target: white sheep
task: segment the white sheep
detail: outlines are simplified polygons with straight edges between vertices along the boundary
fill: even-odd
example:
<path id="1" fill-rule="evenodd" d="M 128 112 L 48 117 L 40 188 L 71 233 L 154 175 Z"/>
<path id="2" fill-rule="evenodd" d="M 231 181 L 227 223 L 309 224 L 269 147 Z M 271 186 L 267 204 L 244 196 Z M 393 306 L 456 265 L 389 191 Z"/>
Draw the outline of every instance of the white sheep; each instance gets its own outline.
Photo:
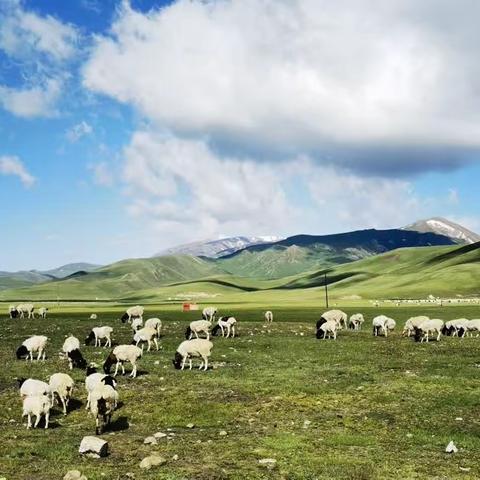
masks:
<path id="1" fill-rule="evenodd" d="M 134 318 L 143 318 L 144 308 L 143 306 L 137 306 L 139 305 L 128 308 L 124 314 L 122 315 L 121 320 L 124 323 L 128 321 L 129 322 Z"/>
<path id="2" fill-rule="evenodd" d="M 373 333 L 375 337 L 383 333 L 384 337 L 388 337 L 389 330 L 393 330 L 396 326 L 396 322 L 391 318 L 384 315 L 376 316 L 372 321 L 373 329 Z"/>
<path id="3" fill-rule="evenodd" d="M 49 384 L 40 380 L 30 378 L 28 379 L 21 378 L 17 379 L 20 389 L 20 395 L 22 400 L 27 397 L 32 396 L 46 395 L 49 396 L 51 395 L 51 390 Z"/>
<path id="4" fill-rule="evenodd" d="M 332 339 L 336 340 L 337 334 L 338 325 L 336 321 L 334 320 L 329 320 L 324 323 L 320 326 L 320 329 L 323 333 L 323 339 L 327 339 L 327 334 L 329 338 L 334 338 Z"/>
<path id="5" fill-rule="evenodd" d="M 86 370 L 85 386 L 87 393 L 87 398 L 86 409 L 90 408 L 90 401 L 91 393 L 99 384 L 108 385 L 115 389 L 117 384 L 116 380 L 111 376 L 107 374 L 103 373 L 97 373 L 96 367 L 90 366 Z"/>
<path id="6" fill-rule="evenodd" d="M 266 311 L 264 315 L 265 320 L 268 324 L 269 323 L 273 322 L 273 312 L 271 311 Z"/>
<path id="7" fill-rule="evenodd" d="M 217 324 L 211 331 L 212 336 L 215 336 L 220 329 L 222 337 L 229 338 L 230 336 L 235 337 L 236 327 L 237 320 L 232 316 L 223 316 L 218 319 Z"/>
<path id="8" fill-rule="evenodd" d="M 146 319 L 145 326 L 146 327 L 152 328 L 156 330 L 159 336 L 160 336 L 162 327 L 162 323 L 160 319 L 158 318 L 151 318 L 147 320 Z"/>
<path id="9" fill-rule="evenodd" d="M 122 374 L 125 374 L 124 362 L 131 362 L 133 369 L 130 375 L 131 377 L 135 378 L 137 373 L 137 362 L 142 356 L 142 349 L 141 349 L 135 345 L 120 345 L 115 347 L 106 360 L 103 367 L 106 374 L 110 373 L 111 366 L 115 363 L 116 365 L 115 369 L 114 376 L 116 376 L 118 372 L 118 367 L 121 366 L 122 370 Z"/>
<path id="10" fill-rule="evenodd" d="M 117 406 L 119 397 L 117 391 L 112 386 L 99 383 L 90 394 L 90 411 L 94 417 L 96 422 L 96 433 L 97 435 L 103 432 L 106 426 L 110 424 L 112 415 Z M 103 428 L 100 427 L 100 420 L 103 419 Z"/>
<path id="11" fill-rule="evenodd" d="M 202 316 L 203 320 L 207 320 L 211 322 L 213 322 L 217 313 L 217 309 L 216 307 L 208 306 L 210 307 L 205 307 L 202 311 Z"/>
<path id="12" fill-rule="evenodd" d="M 429 341 L 429 334 L 437 334 L 436 340 L 439 341 L 441 337 L 441 334 L 444 323 L 441 319 L 429 319 L 421 324 L 415 328 L 415 340 L 423 342 L 424 340 Z"/>
<path id="13" fill-rule="evenodd" d="M 28 396 L 23 399 L 23 407 L 22 418 L 27 415 L 28 419 L 27 428 L 28 429 L 32 427 L 31 418 L 33 414 L 36 418 L 33 428 L 36 428 L 38 425 L 42 414 L 45 418 L 45 429 L 48 429 L 50 411 L 51 407 L 51 402 L 50 398 L 46 395 L 38 395 L 36 396 Z"/>
<path id="14" fill-rule="evenodd" d="M 199 338 L 199 333 L 205 333 L 208 341 L 210 337 L 210 329 L 212 325 L 211 321 L 205 320 L 198 320 L 196 321 L 192 321 L 187 329 L 186 328 L 185 337 L 187 339 L 191 339 L 194 334 L 197 339 Z"/>
<path id="15" fill-rule="evenodd" d="M 24 318 L 25 314 L 27 314 L 29 319 L 31 318 L 35 318 L 34 310 L 35 308 L 33 304 L 29 303 L 24 303 L 26 304 L 19 304 L 16 308 L 20 315 L 20 318 Z"/>
<path id="16" fill-rule="evenodd" d="M 361 330 L 361 327 L 364 322 L 364 317 L 361 313 L 357 313 L 350 316 L 349 322 L 349 326 L 353 328 L 355 330 Z"/>
<path id="17" fill-rule="evenodd" d="M 101 342 L 102 338 L 106 340 L 104 346 L 105 347 L 111 347 L 111 335 L 113 331 L 113 328 L 108 326 L 104 326 L 100 327 L 94 327 L 86 338 L 85 341 L 85 345 L 89 345 L 95 339 L 95 347 L 102 346 Z"/>
<path id="18" fill-rule="evenodd" d="M 144 327 L 144 328 L 137 330 L 133 337 L 134 341 L 137 346 L 141 342 L 147 342 L 148 345 L 147 352 L 151 351 L 151 346 L 152 340 L 155 345 L 158 352 L 159 348 L 157 339 L 158 337 L 158 333 L 156 329 L 148 327 Z M 143 349 L 143 344 L 142 347 Z"/>
<path id="19" fill-rule="evenodd" d="M 210 356 L 213 345 L 211 341 L 204 339 L 193 339 L 191 340 L 186 340 L 181 343 L 177 349 L 173 363 L 176 369 L 184 369 L 187 358 L 189 361 L 191 371 L 192 367 L 192 357 L 201 357 L 202 359 L 199 369 L 203 368 L 206 372 L 208 368 L 208 357 Z"/>
<path id="20" fill-rule="evenodd" d="M 80 343 L 79 339 L 73 336 L 68 336 L 65 340 L 62 347 L 62 352 L 66 354 L 69 362 L 69 367 L 71 371 L 75 367 L 84 369 L 87 365 L 86 362 L 81 353 L 80 348 Z"/>
<path id="21" fill-rule="evenodd" d="M 40 307 L 42 308 L 39 308 L 38 313 L 40 318 L 45 319 L 47 316 L 48 308 L 44 307 Z"/>
<path id="22" fill-rule="evenodd" d="M 135 332 L 143 326 L 143 321 L 142 317 L 135 317 L 137 318 L 133 318 L 131 322 L 131 327 L 133 331 L 134 332 Z"/>
<path id="23" fill-rule="evenodd" d="M 425 321 L 429 320 L 429 316 L 415 316 L 417 317 L 412 317 L 407 320 L 404 326 L 402 333 L 403 336 L 407 336 L 410 337 L 414 332 L 416 327 L 417 327 L 422 323 Z"/>
<path id="24" fill-rule="evenodd" d="M 32 362 L 33 360 L 33 353 L 38 352 L 37 359 L 38 362 L 42 356 L 42 360 L 45 360 L 45 356 L 46 354 L 45 349 L 48 341 L 48 337 L 39 335 L 34 335 L 23 342 L 21 346 L 17 349 L 16 354 L 18 360 L 24 357 L 28 360 L 29 357 Z"/>
<path id="25" fill-rule="evenodd" d="M 72 395 L 74 386 L 74 382 L 72 378 L 68 375 L 64 373 L 56 373 L 51 376 L 50 375 L 49 384 L 52 396 L 52 400 L 54 399 L 54 395 L 57 394 L 63 406 L 63 412 L 65 416 L 67 413 L 67 407 L 70 399 Z"/>
<path id="26" fill-rule="evenodd" d="M 464 332 L 465 330 L 464 336 L 472 336 L 472 332 L 477 332 L 476 337 L 479 337 L 480 333 L 480 319 L 474 319 L 467 321 L 464 325 Z"/>
<path id="27" fill-rule="evenodd" d="M 445 323 L 442 329 L 442 334 L 449 336 L 457 336 L 460 329 L 463 333 L 467 330 L 466 326 L 469 321 L 465 318 L 460 318 L 458 319 L 450 320 Z"/>
<path id="28" fill-rule="evenodd" d="M 322 315 L 320 320 L 333 321 L 337 322 L 337 329 L 346 328 L 348 327 L 348 315 L 344 312 L 340 310 L 329 310 L 331 311 L 324 312 Z"/>

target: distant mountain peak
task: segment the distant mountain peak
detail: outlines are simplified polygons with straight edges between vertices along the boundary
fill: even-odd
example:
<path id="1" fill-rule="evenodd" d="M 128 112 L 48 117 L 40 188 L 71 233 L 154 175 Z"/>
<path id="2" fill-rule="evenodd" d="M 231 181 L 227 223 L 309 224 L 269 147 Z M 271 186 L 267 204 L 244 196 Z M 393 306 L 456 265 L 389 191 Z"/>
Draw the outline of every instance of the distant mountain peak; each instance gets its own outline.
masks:
<path id="1" fill-rule="evenodd" d="M 259 245 L 273 243 L 282 239 L 281 237 L 271 236 L 237 236 L 235 237 L 229 237 L 218 239 L 212 239 L 176 246 L 165 250 L 154 255 L 154 257 L 158 257 L 170 255 L 186 255 L 199 256 L 211 258 L 219 258 L 236 252 L 252 245 Z"/>
<path id="2" fill-rule="evenodd" d="M 410 225 L 403 227 L 404 230 L 409 230 L 424 233 L 435 233 L 449 237 L 457 243 L 466 244 L 472 244 L 480 241 L 480 235 L 477 234 L 462 226 L 443 217 L 433 217 L 428 219 L 420 220 Z"/>

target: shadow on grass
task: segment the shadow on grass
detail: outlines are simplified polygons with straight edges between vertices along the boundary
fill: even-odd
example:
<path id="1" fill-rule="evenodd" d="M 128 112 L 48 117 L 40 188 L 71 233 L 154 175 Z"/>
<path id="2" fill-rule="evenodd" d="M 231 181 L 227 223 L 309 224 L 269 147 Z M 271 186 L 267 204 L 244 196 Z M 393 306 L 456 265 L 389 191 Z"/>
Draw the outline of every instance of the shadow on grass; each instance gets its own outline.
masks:
<path id="1" fill-rule="evenodd" d="M 129 424 L 128 419 L 126 416 L 122 416 L 117 418 L 110 423 L 106 429 L 106 431 L 111 432 L 116 432 L 123 431 L 129 429 Z"/>

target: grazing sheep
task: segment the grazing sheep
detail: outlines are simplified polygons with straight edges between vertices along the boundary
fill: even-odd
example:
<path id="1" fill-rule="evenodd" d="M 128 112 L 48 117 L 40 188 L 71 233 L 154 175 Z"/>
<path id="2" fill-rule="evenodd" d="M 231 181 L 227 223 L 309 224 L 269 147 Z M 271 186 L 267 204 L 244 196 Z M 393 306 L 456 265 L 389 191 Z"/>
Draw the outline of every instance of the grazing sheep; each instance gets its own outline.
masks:
<path id="1" fill-rule="evenodd" d="M 162 323 L 160 319 L 158 318 L 151 318 L 147 320 L 146 319 L 145 326 L 146 327 L 152 328 L 156 330 L 158 334 L 158 336 L 160 336 L 162 327 Z"/>
<path id="2" fill-rule="evenodd" d="M 98 316 L 97 318 L 97 314 L 93 313 L 92 313 L 89 318 L 91 320 L 97 320 Z"/>
<path id="3" fill-rule="evenodd" d="M 235 317 L 231 316 L 223 316 L 218 319 L 217 323 L 211 332 L 212 336 L 217 336 L 219 329 L 223 337 L 229 338 L 230 336 L 235 337 L 236 321 Z"/>
<path id="4" fill-rule="evenodd" d="M 273 312 L 271 311 L 266 311 L 264 315 L 265 320 L 268 324 L 269 323 L 273 322 Z"/>
<path id="5" fill-rule="evenodd" d="M 211 321 L 205 320 L 198 320 L 196 321 L 192 321 L 187 329 L 186 328 L 185 337 L 187 339 L 191 339 L 194 334 L 197 339 L 199 338 L 199 333 L 205 333 L 208 341 L 210 337 L 210 329 L 212 325 Z"/>
<path id="6" fill-rule="evenodd" d="M 158 337 L 158 333 L 156 329 L 148 327 L 144 327 L 144 328 L 137 330 L 133 338 L 133 342 L 137 347 L 140 342 L 147 342 L 148 345 L 147 352 L 150 352 L 152 340 L 155 345 L 158 352 L 159 348 L 157 339 Z M 142 349 L 143 351 L 143 344 Z"/>
<path id="7" fill-rule="evenodd" d="M 143 306 L 137 306 L 139 305 L 128 308 L 121 318 L 122 323 L 129 322 L 134 318 L 143 318 L 144 308 Z"/>
<path id="8" fill-rule="evenodd" d="M 90 345 L 93 340 L 95 340 L 95 347 L 102 346 L 101 341 L 102 339 L 106 339 L 104 347 L 111 347 L 111 335 L 113 331 L 113 328 L 108 326 L 104 326 L 102 327 L 94 327 L 86 338 L 85 341 L 85 345 Z"/>
<path id="9" fill-rule="evenodd" d="M 90 394 L 90 411 L 94 417 L 96 422 L 96 434 L 98 435 L 106 430 L 106 426 L 110 424 L 112 415 L 118 403 L 118 393 L 112 386 L 99 383 Z M 104 421 L 101 427 L 100 425 L 100 420 Z"/>
<path id="10" fill-rule="evenodd" d="M 42 308 L 39 308 L 38 313 L 40 318 L 45 319 L 47 316 L 48 308 L 44 307 L 40 307 Z"/>
<path id="11" fill-rule="evenodd" d="M 47 395 L 47 396 L 51 395 L 51 390 L 49 385 L 45 382 L 38 380 L 30 378 L 28 379 L 21 378 L 17 379 L 20 390 L 20 395 L 22 400 L 27 397 L 32 396 Z"/>
<path id="12" fill-rule="evenodd" d="M 64 373 L 56 373 L 51 376 L 50 375 L 49 384 L 52 396 L 52 401 L 54 400 L 54 396 L 56 393 L 63 405 L 63 412 L 65 416 L 67 413 L 67 407 L 70 399 L 72 395 L 74 386 L 74 382 L 72 378 L 68 375 Z"/>
<path id="13" fill-rule="evenodd" d="M 347 328 L 348 324 L 348 315 L 344 312 L 340 310 L 329 310 L 331 311 L 324 312 L 322 315 L 320 320 L 325 319 L 323 320 L 330 321 L 335 321 L 337 324 L 337 328 L 338 330 L 342 328 Z"/>
<path id="14" fill-rule="evenodd" d="M 468 320 L 462 325 L 457 325 L 458 330 L 458 334 L 461 338 L 462 337 L 472 336 L 472 332 L 477 332 L 476 336 L 477 338 L 480 334 L 480 319 L 471 319 L 473 320 Z"/>
<path id="15" fill-rule="evenodd" d="M 15 305 L 10 305 L 9 308 L 9 315 L 10 319 L 12 319 L 17 318 L 20 314 L 20 313 Z"/>
<path id="16" fill-rule="evenodd" d="M 29 357 L 32 362 L 33 360 L 33 353 L 38 352 L 37 359 L 38 362 L 42 356 L 42 360 L 45 360 L 45 350 L 48 339 L 46 336 L 36 335 L 25 340 L 19 348 L 17 349 L 16 354 L 17 359 L 25 358 L 27 361 Z"/>
<path id="17" fill-rule="evenodd" d="M 137 360 L 142 357 L 142 349 L 141 349 L 135 345 L 120 345 L 115 347 L 108 357 L 104 363 L 103 368 L 105 373 L 109 375 L 111 367 L 115 362 L 116 366 L 115 369 L 114 376 L 116 376 L 118 372 L 118 367 L 121 366 L 122 370 L 122 374 L 125 374 L 124 362 L 129 362 L 133 365 L 133 369 L 130 375 L 133 378 L 135 378 L 137 373 Z"/>
<path id="18" fill-rule="evenodd" d="M 108 375 L 103 373 L 97 373 L 97 367 L 89 366 L 86 371 L 85 386 L 87 393 L 87 400 L 86 409 L 90 408 L 90 401 L 91 393 L 99 384 L 108 385 L 115 389 L 117 384 L 117 383 L 113 376 Z"/>
<path id="19" fill-rule="evenodd" d="M 204 339 L 197 339 L 186 340 L 181 343 L 177 349 L 173 363 L 175 369 L 184 369 L 187 358 L 189 361 L 189 368 L 192 369 L 192 357 L 201 357 L 202 359 L 199 369 L 203 368 L 206 372 L 208 368 L 208 357 L 210 356 L 213 345 L 211 341 Z"/>
<path id="20" fill-rule="evenodd" d="M 70 369 L 71 371 L 74 367 L 83 369 L 86 368 L 87 364 L 86 360 L 83 357 L 80 350 L 80 343 L 79 339 L 73 336 L 70 336 L 66 338 L 62 347 L 62 351 L 67 355 Z"/>
<path id="21" fill-rule="evenodd" d="M 364 322 L 364 317 L 361 313 L 357 313 L 350 316 L 349 323 L 349 327 L 356 331 L 361 329 L 361 327 Z"/>
<path id="22" fill-rule="evenodd" d="M 373 328 L 373 335 L 376 336 L 383 334 L 383 336 L 388 337 L 388 332 L 396 327 L 396 322 L 392 319 L 384 315 L 381 315 L 374 318 L 372 322 Z"/>
<path id="23" fill-rule="evenodd" d="M 28 419 L 27 428 L 28 429 L 32 427 L 31 418 L 33 414 L 36 418 L 33 428 L 36 428 L 38 425 L 42 414 L 45 418 L 45 429 L 49 428 L 48 427 L 49 421 L 49 417 L 51 406 L 51 402 L 50 398 L 46 395 L 38 395 L 36 396 L 28 396 L 24 398 L 23 403 L 23 407 L 22 418 L 27 415 Z"/>
<path id="24" fill-rule="evenodd" d="M 331 338 L 335 339 L 336 341 L 338 325 L 336 321 L 332 320 L 330 320 L 321 324 L 320 329 L 323 333 L 323 339 Z"/>
<path id="25" fill-rule="evenodd" d="M 16 308 L 20 315 L 20 318 L 24 318 L 25 314 L 27 314 L 29 319 L 31 318 L 35 318 L 34 309 L 34 305 L 29 303 L 24 303 L 26 304 L 19 304 Z"/>
<path id="26" fill-rule="evenodd" d="M 466 325 L 469 321 L 463 317 L 458 319 L 450 320 L 445 323 L 442 329 L 442 334 L 448 336 L 458 336 L 456 335 L 463 336 L 467 329 Z M 461 335 L 459 335 L 459 330 L 461 331 Z"/>
<path id="27" fill-rule="evenodd" d="M 217 308 L 215 307 L 209 306 L 211 307 L 205 307 L 202 312 L 202 318 L 203 320 L 207 320 L 211 322 L 213 322 L 217 313 Z"/>
<path id="28" fill-rule="evenodd" d="M 415 316 L 417 317 L 412 317 L 407 320 L 404 326 L 404 328 L 402 332 L 402 336 L 405 336 L 410 337 L 414 332 L 415 328 L 419 326 L 422 323 L 427 320 L 429 320 L 429 316 Z"/>
<path id="29" fill-rule="evenodd" d="M 419 341 L 422 343 L 425 339 L 428 344 L 430 334 L 437 334 L 436 340 L 439 341 L 441 337 L 441 334 L 444 323 L 441 319 L 429 319 L 421 324 L 415 328 L 415 341 Z"/>
<path id="30" fill-rule="evenodd" d="M 131 322 L 131 327 L 133 331 L 134 332 L 135 332 L 143 326 L 143 319 L 140 317 L 136 317 L 138 318 L 133 318 Z"/>

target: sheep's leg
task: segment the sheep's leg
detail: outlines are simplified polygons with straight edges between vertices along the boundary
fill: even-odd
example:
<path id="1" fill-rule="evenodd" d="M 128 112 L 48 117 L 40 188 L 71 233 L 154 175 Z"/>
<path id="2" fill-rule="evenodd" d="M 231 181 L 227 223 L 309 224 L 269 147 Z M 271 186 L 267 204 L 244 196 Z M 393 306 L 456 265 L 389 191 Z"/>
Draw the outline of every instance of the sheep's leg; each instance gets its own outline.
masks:
<path id="1" fill-rule="evenodd" d="M 131 375 L 132 378 L 135 378 L 137 373 L 137 368 L 136 363 L 133 363 L 133 369 Z"/>
<path id="2" fill-rule="evenodd" d="M 199 369 L 200 371 L 203 367 L 204 363 L 203 359 L 200 364 Z"/>
<path id="3" fill-rule="evenodd" d="M 185 357 L 183 357 L 181 366 L 181 370 L 184 370 L 185 364 L 187 359 L 186 355 Z"/>
<path id="4" fill-rule="evenodd" d="M 60 400 L 62 401 L 63 407 L 63 412 L 66 417 L 67 414 L 67 406 L 65 398 L 62 396 L 60 396 Z"/>
<path id="5" fill-rule="evenodd" d="M 42 360 L 45 361 L 46 353 L 44 349 L 42 352 Z"/>
<path id="6" fill-rule="evenodd" d="M 189 370 L 192 370 L 192 359 L 190 356 L 189 361 Z"/>
<path id="7" fill-rule="evenodd" d="M 125 369 L 124 364 L 125 363 L 121 362 L 120 363 L 122 370 L 122 375 L 125 375 Z"/>
<path id="8" fill-rule="evenodd" d="M 38 425 L 39 424 L 41 415 L 39 414 L 37 415 L 36 416 L 36 420 L 34 424 L 33 428 L 36 428 Z"/>
<path id="9" fill-rule="evenodd" d="M 439 341 L 441 336 L 441 332 L 439 329 L 437 337 L 437 341 Z"/>
<path id="10" fill-rule="evenodd" d="M 333 334 L 333 339 L 336 340 L 337 334 L 336 330 Z"/>
<path id="11" fill-rule="evenodd" d="M 158 343 L 157 338 L 155 338 L 153 339 L 156 347 L 157 352 L 159 350 L 159 346 Z"/>
<path id="12" fill-rule="evenodd" d="M 235 325 L 233 325 L 232 328 L 232 338 L 235 337 L 235 332 L 236 334 L 235 329 Z"/>
<path id="13" fill-rule="evenodd" d="M 197 339 L 199 338 L 197 331 L 194 332 Z"/>
<path id="14" fill-rule="evenodd" d="M 147 348 L 147 352 L 150 352 L 151 346 L 151 341 L 149 340 L 147 340 L 147 346 L 148 344 Z"/>
<path id="15" fill-rule="evenodd" d="M 90 406 L 90 391 L 87 395 L 87 401 L 85 409 L 87 410 Z"/>
<path id="16" fill-rule="evenodd" d="M 114 376 L 116 376 L 118 372 L 118 369 L 120 362 L 117 362 L 116 365 L 115 369 Z"/>
<path id="17" fill-rule="evenodd" d="M 206 356 L 203 357 L 204 363 L 204 371 L 207 371 L 208 367 L 208 357 Z"/>
<path id="18" fill-rule="evenodd" d="M 108 337 L 108 346 L 111 347 L 111 337 Z"/>
<path id="19" fill-rule="evenodd" d="M 49 421 L 49 417 L 50 413 L 48 410 L 45 414 L 45 427 L 43 428 L 48 429 Z"/>
<path id="20" fill-rule="evenodd" d="M 32 427 L 31 416 L 31 415 L 30 412 L 27 416 L 27 429 L 28 429 Z"/>

